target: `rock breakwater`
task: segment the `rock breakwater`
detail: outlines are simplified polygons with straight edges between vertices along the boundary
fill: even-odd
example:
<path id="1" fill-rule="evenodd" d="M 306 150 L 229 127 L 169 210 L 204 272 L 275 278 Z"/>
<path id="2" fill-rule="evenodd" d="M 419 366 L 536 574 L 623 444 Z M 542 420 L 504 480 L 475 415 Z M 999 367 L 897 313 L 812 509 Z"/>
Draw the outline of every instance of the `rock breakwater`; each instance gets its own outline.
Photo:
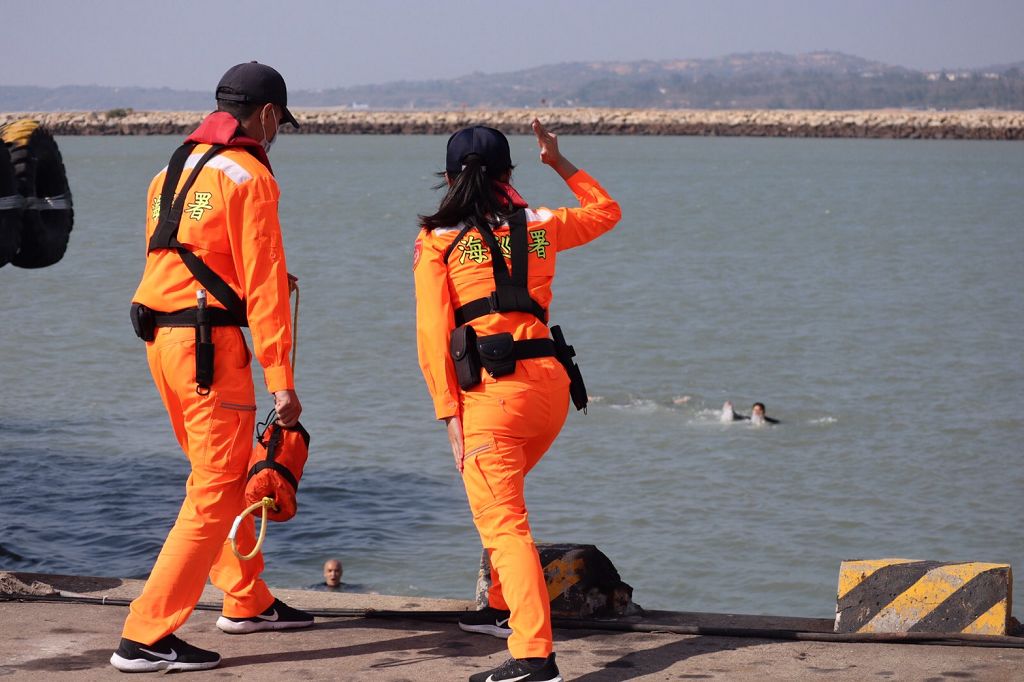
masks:
<path id="1" fill-rule="evenodd" d="M 860 111 L 760 110 L 677 110 L 580 108 L 572 109 L 421 111 L 373 111 L 342 109 L 307 109 L 294 112 L 302 127 L 297 132 L 307 134 L 448 134 L 465 125 L 486 124 L 513 134 L 529 134 L 529 122 L 536 116 L 560 134 L 615 135 L 666 135 L 841 138 L 1024 140 L 1024 112 L 983 110 L 959 111 L 864 110 Z M 181 135 L 193 130 L 206 112 L 152 112 L 116 110 L 112 112 L 0 113 L 0 124 L 26 117 L 38 119 L 56 135 Z"/>

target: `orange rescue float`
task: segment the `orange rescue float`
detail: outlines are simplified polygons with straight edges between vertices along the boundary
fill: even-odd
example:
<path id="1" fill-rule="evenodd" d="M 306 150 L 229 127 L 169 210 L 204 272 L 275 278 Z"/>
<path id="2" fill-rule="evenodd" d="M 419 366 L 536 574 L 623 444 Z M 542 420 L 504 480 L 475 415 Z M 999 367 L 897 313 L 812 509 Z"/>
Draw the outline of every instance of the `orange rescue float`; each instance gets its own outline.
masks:
<path id="1" fill-rule="evenodd" d="M 304 427 L 298 422 L 292 427 L 285 428 L 276 423 L 277 414 L 272 411 L 265 422 L 260 423 L 257 428 L 257 440 L 249 464 L 248 479 L 245 492 L 246 504 L 255 504 L 266 498 L 273 499 L 273 506 L 268 509 L 267 517 L 271 520 L 284 522 L 292 518 L 297 510 L 296 492 L 307 459 L 310 436 Z"/>
<path id="2" fill-rule="evenodd" d="M 267 520 L 286 521 L 292 518 L 297 510 L 296 492 L 308 456 L 309 434 L 298 421 L 294 426 L 285 428 L 276 423 L 277 413 L 273 409 L 265 420 L 257 425 L 257 441 L 250 459 L 248 477 L 245 493 L 245 502 L 250 505 L 236 517 L 227 538 L 235 555 L 242 560 L 250 560 L 259 553 L 265 536 Z M 236 535 L 244 517 L 260 509 L 262 523 L 255 545 L 251 551 L 245 554 L 238 547 Z"/>

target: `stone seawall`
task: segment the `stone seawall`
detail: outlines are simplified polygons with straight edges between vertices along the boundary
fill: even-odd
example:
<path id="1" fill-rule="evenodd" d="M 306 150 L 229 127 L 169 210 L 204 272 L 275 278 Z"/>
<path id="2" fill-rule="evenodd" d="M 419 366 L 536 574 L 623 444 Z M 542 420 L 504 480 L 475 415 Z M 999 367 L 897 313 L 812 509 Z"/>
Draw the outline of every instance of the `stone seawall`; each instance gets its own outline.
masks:
<path id="1" fill-rule="evenodd" d="M 837 111 L 757 110 L 686 110 L 590 109 L 572 109 L 429 111 L 359 111 L 347 109 L 314 109 L 294 111 L 302 127 L 298 132 L 308 134 L 448 134 L 461 127 L 476 124 L 491 125 L 511 134 L 529 134 L 529 123 L 536 116 L 559 134 L 602 135 L 664 135 L 911 139 L 961 139 L 1024 140 L 1024 112 L 980 110 L 947 112 L 892 110 Z M 181 135 L 193 130 L 206 112 L 135 112 L 119 115 L 104 112 L 0 113 L 0 124 L 26 117 L 36 118 L 57 135 Z"/>

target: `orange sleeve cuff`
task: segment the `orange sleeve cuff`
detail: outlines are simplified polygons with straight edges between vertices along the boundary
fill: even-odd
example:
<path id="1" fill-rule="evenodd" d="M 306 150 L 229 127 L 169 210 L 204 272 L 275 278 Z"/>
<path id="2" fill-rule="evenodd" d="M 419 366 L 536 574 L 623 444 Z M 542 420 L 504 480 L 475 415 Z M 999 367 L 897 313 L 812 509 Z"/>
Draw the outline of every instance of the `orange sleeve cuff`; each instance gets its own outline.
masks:
<path id="1" fill-rule="evenodd" d="M 446 392 L 434 396 L 433 400 L 437 419 L 441 420 L 458 415 L 459 411 L 459 402 L 450 394 Z"/>
<path id="2" fill-rule="evenodd" d="M 282 390 L 294 389 L 293 371 L 289 364 L 273 366 L 264 368 L 264 375 L 266 384 L 269 392 L 273 393 Z"/>

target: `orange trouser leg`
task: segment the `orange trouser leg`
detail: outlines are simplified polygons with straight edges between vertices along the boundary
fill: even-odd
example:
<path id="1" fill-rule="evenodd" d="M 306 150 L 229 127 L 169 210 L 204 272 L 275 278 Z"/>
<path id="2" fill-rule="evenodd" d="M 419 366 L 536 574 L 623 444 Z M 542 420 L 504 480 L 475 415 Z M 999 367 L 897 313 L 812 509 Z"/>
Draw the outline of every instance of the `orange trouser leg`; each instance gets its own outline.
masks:
<path id="1" fill-rule="evenodd" d="M 557 429 L 528 440 L 523 445 L 526 466 L 523 472 L 524 476 L 530 472 L 543 456 L 557 437 L 565 418 L 565 413 L 563 412 Z M 502 610 L 510 610 L 501 589 L 501 579 L 491 563 L 491 585 L 488 592 L 488 604 L 494 608 Z M 567 411 L 568 405 L 567 399 L 565 403 Z"/>
<path id="2" fill-rule="evenodd" d="M 511 612 L 510 623 L 513 633 L 508 642 L 509 651 L 514 658 L 547 657 L 552 651 L 550 604 L 543 572 L 529 526 L 524 496 L 524 476 L 543 455 L 561 429 L 568 407 L 567 380 L 560 370 L 531 377 L 520 369 L 512 377 L 486 383 L 478 389 L 464 394 L 463 405 L 464 441 L 467 455 L 463 478 L 475 523 L 483 544 L 490 554 L 494 586 L 489 596 L 490 604 L 497 608 L 507 607 Z"/>
<path id="3" fill-rule="evenodd" d="M 133 601 L 123 631 L 123 637 L 149 644 L 178 629 L 191 614 L 209 577 L 225 594 L 224 615 L 249 617 L 266 609 L 274 599 L 259 576 L 264 564 L 260 555 L 245 563 L 233 555 L 225 540 L 235 516 L 243 509 L 246 469 L 251 452 L 255 417 L 255 395 L 248 363 L 249 356 L 240 331 L 233 328 L 214 328 L 215 382 L 208 396 L 197 395 L 194 380 L 194 330 L 187 328 L 159 329 L 156 340 L 147 347 L 150 370 L 169 414 L 176 435 L 193 468 L 186 484 L 186 497 L 140 597 Z M 250 517 L 240 528 L 236 538 L 243 549 L 255 543 L 254 524 Z"/>

